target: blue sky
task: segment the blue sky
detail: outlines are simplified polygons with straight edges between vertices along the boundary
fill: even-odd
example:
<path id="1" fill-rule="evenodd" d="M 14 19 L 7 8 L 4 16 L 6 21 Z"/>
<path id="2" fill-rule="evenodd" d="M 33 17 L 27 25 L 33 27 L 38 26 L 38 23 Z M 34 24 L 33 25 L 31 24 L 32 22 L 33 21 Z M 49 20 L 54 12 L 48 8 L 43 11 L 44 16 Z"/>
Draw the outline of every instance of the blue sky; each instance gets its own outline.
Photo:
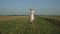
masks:
<path id="1" fill-rule="evenodd" d="M 40 15 L 60 15 L 60 0 L 0 0 L 0 15 L 28 15 L 29 14 L 29 10 L 31 7 L 34 8 L 35 12 L 35 14 Z"/>

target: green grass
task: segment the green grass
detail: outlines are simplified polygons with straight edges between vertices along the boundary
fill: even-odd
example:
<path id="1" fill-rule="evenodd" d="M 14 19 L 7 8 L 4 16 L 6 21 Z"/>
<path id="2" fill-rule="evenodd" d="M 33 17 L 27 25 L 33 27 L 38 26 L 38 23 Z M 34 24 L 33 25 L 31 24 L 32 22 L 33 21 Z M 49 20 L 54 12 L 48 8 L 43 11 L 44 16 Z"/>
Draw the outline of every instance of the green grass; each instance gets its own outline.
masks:
<path id="1" fill-rule="evenodd" d="M 28 17 L 13 19 L 15 20 L 4 21 L 0 21 L 0 32 L 2 32 L 2 34 L 60 34 L 60 26 L 58 26 L 54 24 L 52 24 L 52 22 L 42 19 L 37 16 L 35 16 L 34 24 L 32 24 L 29 22 L 29 18 Z"/>

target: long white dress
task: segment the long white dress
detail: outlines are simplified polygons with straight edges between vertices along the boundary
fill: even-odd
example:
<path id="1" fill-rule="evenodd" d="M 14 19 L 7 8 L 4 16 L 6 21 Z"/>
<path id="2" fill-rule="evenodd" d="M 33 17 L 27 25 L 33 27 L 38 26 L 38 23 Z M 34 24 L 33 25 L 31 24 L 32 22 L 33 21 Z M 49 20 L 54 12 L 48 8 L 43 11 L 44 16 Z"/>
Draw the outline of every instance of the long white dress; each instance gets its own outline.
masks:
<path id="1" fill-rule="evenodd" d="M 31 11 L 30 17 L 30 21 L 33 22 L 34 18 L 34 11 Z"/>

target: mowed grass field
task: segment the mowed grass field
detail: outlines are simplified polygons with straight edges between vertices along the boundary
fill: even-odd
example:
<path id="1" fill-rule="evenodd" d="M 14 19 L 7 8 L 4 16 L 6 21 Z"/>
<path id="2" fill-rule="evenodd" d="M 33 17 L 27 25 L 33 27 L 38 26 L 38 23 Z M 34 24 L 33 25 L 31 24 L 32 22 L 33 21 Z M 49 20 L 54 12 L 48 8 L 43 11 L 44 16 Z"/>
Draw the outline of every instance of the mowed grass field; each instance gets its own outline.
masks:
<path id="1" fill-rule="evenodd" d="M 48 21 L 44 19 L 40 18 L 37 16 L 35 16 L 35 19 L 33 24 L 31 24 L 29 20 L 29 16 L 0 16 L 0 34 L 60 34 L 60 26 L 53 24 L 52 25 L 53 22 Z"/>

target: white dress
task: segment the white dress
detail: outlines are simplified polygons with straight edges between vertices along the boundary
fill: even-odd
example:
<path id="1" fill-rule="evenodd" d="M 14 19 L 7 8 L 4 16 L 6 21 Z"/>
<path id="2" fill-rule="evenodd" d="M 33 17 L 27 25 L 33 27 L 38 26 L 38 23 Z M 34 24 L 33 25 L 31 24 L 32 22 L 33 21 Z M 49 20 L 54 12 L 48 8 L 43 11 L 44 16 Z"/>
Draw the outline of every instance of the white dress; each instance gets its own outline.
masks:
<path id="1" fill-rule="evenodd" d="M 30 18 L 32 19 L 30 20 L 34 20 L 34 15 L 32 14 Z"/>
<path id="2" fill-rule="evenodd" d="M 31 15 L 30 13 L 30 21 L 33 22 L 34 18 L 34 12 L 33 10 Z"/>

